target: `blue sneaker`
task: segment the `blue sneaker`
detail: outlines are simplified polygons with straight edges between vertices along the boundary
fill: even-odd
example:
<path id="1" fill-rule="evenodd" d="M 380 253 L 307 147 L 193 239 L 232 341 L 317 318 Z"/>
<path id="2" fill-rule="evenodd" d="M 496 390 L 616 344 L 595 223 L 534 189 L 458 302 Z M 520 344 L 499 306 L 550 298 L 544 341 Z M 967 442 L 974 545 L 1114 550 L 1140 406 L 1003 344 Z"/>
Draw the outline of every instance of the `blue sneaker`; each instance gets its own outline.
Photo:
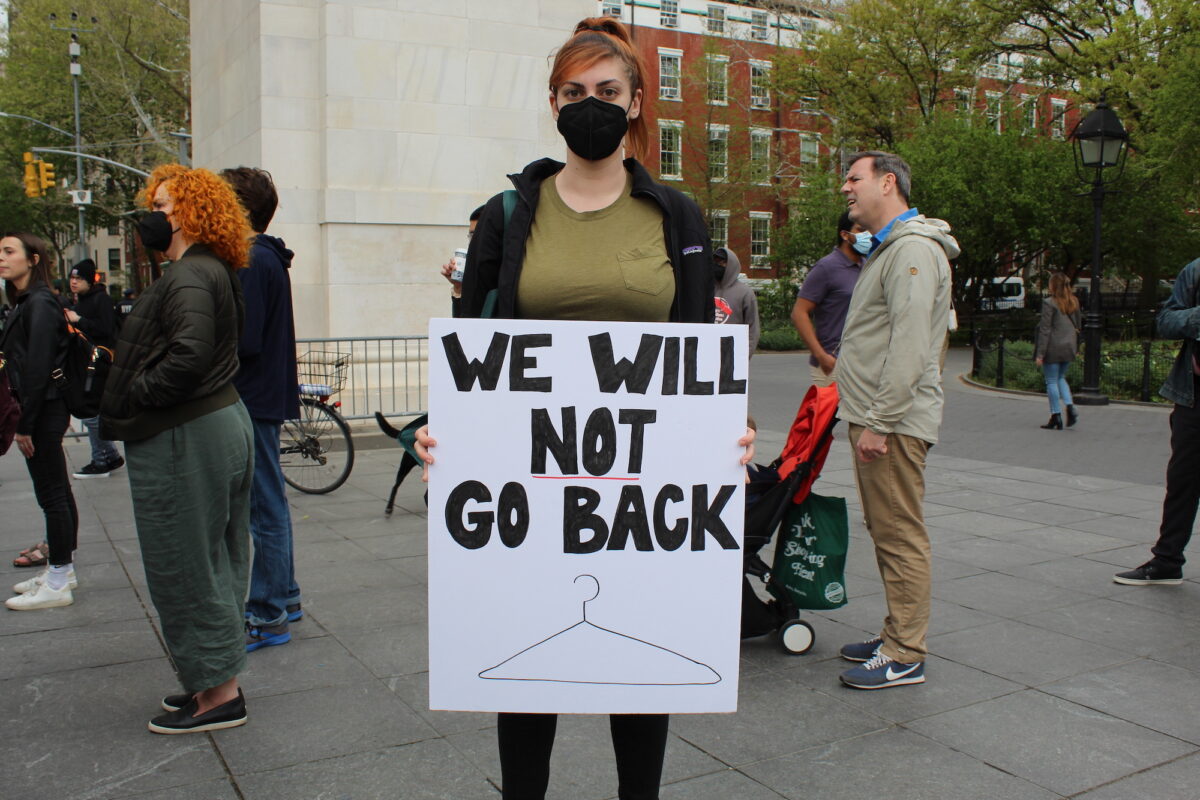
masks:
<path id="1" fill-rule="evenodd" d="M 290 632 L 286 623 L 275 626 L 253 626 L 247 623 L 245 640 L 246 652 L 251 652 L 263 647 L 282 645 L 291 640 Z"/>
<path id="2" fill-rule="evenodd" d="M 299 602 L 294 604 L 288 604 L 286 607 L 288 622 L 296 622 L 301 620 L 304 615 L 301 604 Z"/>
<path id="3" fill-rule="evenodd" d="M 863 642 L 844 645 L 840 650 L 840 654 L 843 659 L 853 662 L 866 662 L 875 656 L 882 643 L 882 636 L 876 636 Z"/>
<path id="4" fill-rule="evenodd" d="M 924 662 L 904 663 L 895 661 L 881 652 L 879 652 L 867 662 L 843 672 L 840 677 L 842 683 L 855 689 L 879 689 L 925 682 Z"/>

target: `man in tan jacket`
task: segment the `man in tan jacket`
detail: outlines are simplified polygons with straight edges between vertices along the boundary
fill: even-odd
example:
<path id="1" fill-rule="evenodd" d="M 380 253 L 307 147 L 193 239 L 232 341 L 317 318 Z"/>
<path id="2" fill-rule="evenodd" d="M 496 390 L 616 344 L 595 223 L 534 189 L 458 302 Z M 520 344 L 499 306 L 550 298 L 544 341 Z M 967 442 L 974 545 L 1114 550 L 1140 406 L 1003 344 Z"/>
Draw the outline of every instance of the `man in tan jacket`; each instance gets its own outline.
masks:
<path id="1" fill-rule="evenodd" d="M 840 391 L 840 416 L 849 423 L 856 478 L 868 527 L 874 543 L 889 610 L 879 636 L 842 647 L 842 657 L 861 664 L 842 673 L 841 682 L 859 690 L 923 683 L 931 591 L 931 550 L 923 518 L 924 472 L 927 450 L 936 442 L 943 408 L 939 360 L 948 325 L 951 302 L 950 260 L 960 252 L 946 222 L 921 216 L 908 202 L 911 183 L 909 166 L 896 155 L 872 151 L 852 155 L 843 190 L 852 220 L 873 233 L 873 249 L 863 268 L 851 301 L 834 376 Z"/>

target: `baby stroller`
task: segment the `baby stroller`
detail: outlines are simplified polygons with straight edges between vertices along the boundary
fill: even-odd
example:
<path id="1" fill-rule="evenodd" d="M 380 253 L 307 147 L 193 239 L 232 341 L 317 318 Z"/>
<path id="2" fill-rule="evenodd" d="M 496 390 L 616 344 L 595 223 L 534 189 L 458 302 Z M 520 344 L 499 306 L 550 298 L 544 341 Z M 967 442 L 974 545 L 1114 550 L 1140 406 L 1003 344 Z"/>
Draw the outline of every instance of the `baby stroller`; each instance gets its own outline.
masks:
<path id="1" fill-rule="evenodd" d="M 836 386 L 822 387 L 813 386 L 808 391 L 794 419 L 781 455 L 767 466 L 754 464 L 749 468 L 750 482 L 747 486 L 743 557 L 742 639 L 776 633 L 785 651 L 797 655 L 809 652 L 816 636 L 810 624 L 798 618 L 798 608 L 780 579 L 760 556 L 758 551 L 770 542 L 789 508 L 804 501 L 821 470 L 832 441 L 839 397 Z M 759 599 L 749 580 L 750 576 L 762 580 L 773 600 L 765 602 Z"/>

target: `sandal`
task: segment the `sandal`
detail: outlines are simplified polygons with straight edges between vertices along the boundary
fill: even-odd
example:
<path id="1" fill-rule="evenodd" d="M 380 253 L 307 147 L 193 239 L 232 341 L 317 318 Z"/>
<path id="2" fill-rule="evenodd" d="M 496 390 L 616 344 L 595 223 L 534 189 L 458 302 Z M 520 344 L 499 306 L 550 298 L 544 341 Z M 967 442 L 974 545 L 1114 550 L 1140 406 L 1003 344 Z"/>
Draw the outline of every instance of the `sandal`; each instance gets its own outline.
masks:
<path id="1" fill-rule="evenodd" d="M 43 541 L 28 548 L 20 552 L 18 556 L 13 560 L 13 566 L 20 568 L 36 567 L 45 565 L 48 561 L 48 547 L 47 543 Z"/>

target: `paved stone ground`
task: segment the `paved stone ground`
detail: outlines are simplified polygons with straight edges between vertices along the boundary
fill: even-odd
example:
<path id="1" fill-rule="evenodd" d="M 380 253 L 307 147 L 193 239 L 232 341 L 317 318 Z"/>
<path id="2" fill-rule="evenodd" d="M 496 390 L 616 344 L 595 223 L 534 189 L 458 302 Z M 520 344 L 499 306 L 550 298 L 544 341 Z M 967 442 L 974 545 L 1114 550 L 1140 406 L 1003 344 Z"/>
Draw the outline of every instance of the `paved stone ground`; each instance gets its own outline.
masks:
<path id="1" fill-rule="evenodd" d="M 810 616 L 818 641 L 808 656 L 788 657 L 768 638 L 744 643 L 739 713 L 673 717 L 663 795 L 668 800 L 903 797 L 913 800 L 1197 798 L 1200 779 L 1200 585 L 1138 589 L 1110 583 L 1112 572 L 1142 562 L 1156 530 L 1166 452 L 1166 412 L 1154 408 L 1087 409 L 1076 431 L 1044 432 L 1045 400 L 982 393 L 949 381 L 944 441 L 929 456 L 927 511 L 935 552 L 932 653 L 926 685 L 862 693 L 839 687 L 837 647 L 875 631 L 884 612 L 880 584 L 859 512 L 851 508 L 850 605 Z M 401 505 L 390 519 L 382 514 L 398 451 L 362 450 L 349 484 L 328 497 L 291 495 L 306 613 L 291 644 L 254 653 L 243 679 L 251 714 L 249 726 L 208 736 L 160 737 L 144 730 L 161 696 L 177 688 L 146 593 L 125 476 L 74 483 L 82 517 L 77 603 L 68 609 L 0 615 L 0 713 L 6 735 L 0 747 L 0 797 L 127 798 L 202 800 L 297 798 L 498 798 L 494 717 L 426 710 L 425 510 L 415 481 L 401 492 Z M 605 719 L 573 716 L 560 723 L 550 795 L 575 800 L 613 798 L 616 782 Z M 800 357 L 763 355 L 754 360 L 751 401 L 761 427 L 761 460 L 776 454 L 807 377 Z M 0 459 L 0 573 L 11 583 L 30 574 L 9 567 L 9 554 L 37 539 L 41 520 L 19 457 Z M 848 449 L 838 441 L 817 490 L 855 500 Z M 87 462 L 86 444 L 67 447 L 73 464 Z M 953 353 L 948 373 L 965 370 L 965 354 Z"/>

